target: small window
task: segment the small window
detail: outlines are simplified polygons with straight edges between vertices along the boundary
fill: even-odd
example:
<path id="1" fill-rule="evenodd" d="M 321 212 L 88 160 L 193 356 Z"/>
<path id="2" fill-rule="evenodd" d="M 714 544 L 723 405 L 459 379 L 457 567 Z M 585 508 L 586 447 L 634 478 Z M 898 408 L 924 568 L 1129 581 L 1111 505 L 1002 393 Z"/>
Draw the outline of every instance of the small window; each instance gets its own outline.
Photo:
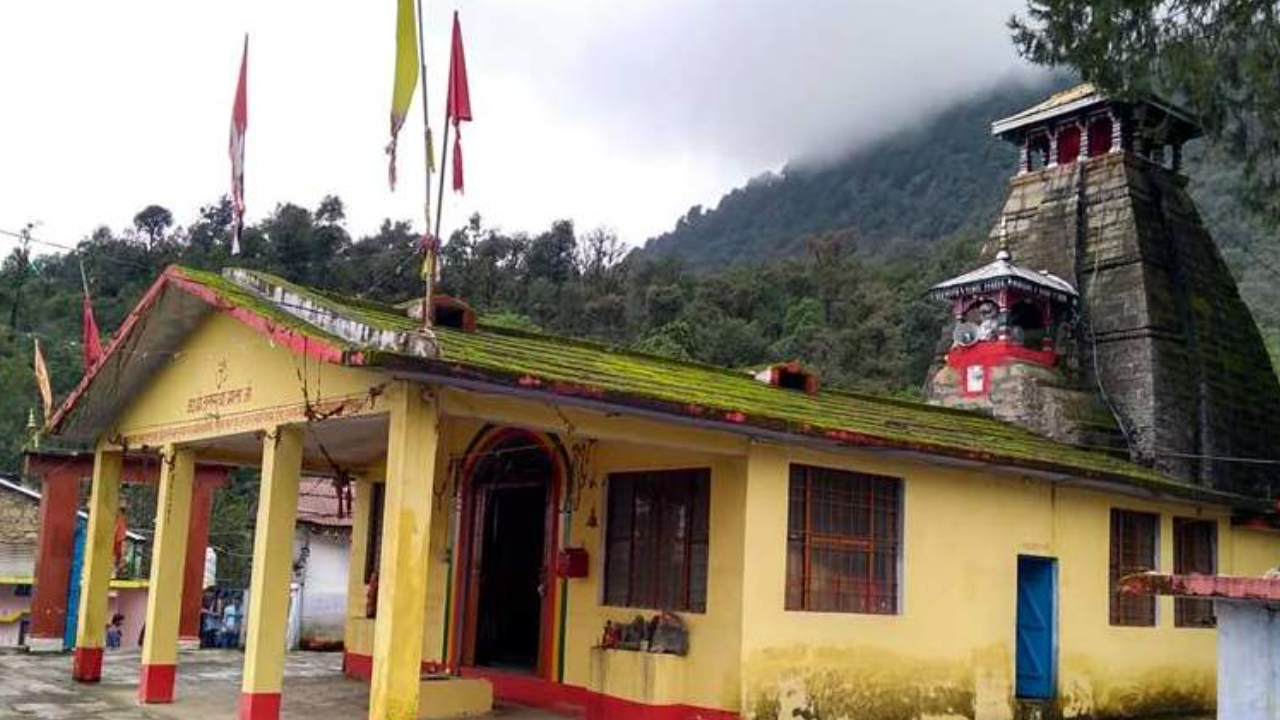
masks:
<path id="1" fill-rule="evenodd" d="M 13 595 L 15 597 L 32 597 L 32 585 L 28 584 L 20 584 L 14 586 Z"/>
<path id="2" fill-rule="evenodd" d="M 1057 149 L 1058 155 L 1057 162 L 1064 165 L 1075 162 L 1079 157 L 1081 146 L 1081 132 L 1079 127 L 1075 125 L 1069 125 L 1059 128 L 1057 136 Z"/>
<path id="3" fill-rule="evenodd" d="M 879 614 L 897 614 L 898 606 L 902 483 L 900 479 L 794 464 L 790 471 L 786 610 Z"/>
<path id="4" fill-rule="evenodd" d="M 618 473 L 609 476 L 605 569 L 605 604 L 615 606 L 693 612 L 706 612 L 709 537 L 709 496 L 710 472 L 707 468 L 665 471 Z"/>
<path id="5" fill-rule="evenodd" d="M 1112 142 L 1113 128 L 1110 118 L 1103 116 L 1092 119 L 1088 126 L 1088 137 L 1087 141 L 1088 153 L 1089 157 L 1096 157 L 1106 154 L 1112 150 Z"/>
<path id="6" fill-rule="evenodd" d="M 1149 595 L 1129 595 L 1119 593 L 1119 579 L 1129 575 L 1157 570 L 1159 516 L 1155 514 L 1115 509 L 1111 511 L 1110 556 L 1110 624 L 1117 626 L 1156 626 L 1156 597 Z"/>
<path id="7" fill-rule="evenodd" d="M 1028 139 L 1027 143 L 1028 149 L 1027 166 L 1027 171 L 1035 171 L 1043 169 L 1048 165 L 1049 157 L 1050 143 L 1048 135 L 1043 133 L 1038 133 Z"/>
<path id="8" fill-rule="evenodd" d="M 1211 575 L 1216 573 L 1217 535 L 1217 522 L 1210 520 L 1201 520 L 1186 518 L 1173 518 L 1174 540 L 1174 573 L 1179 574 L 1200 574 Z M 1216 623 L 1211 600 L 1188 598 L 1175 598 L 1175 627 L 1214 627 Z"/>

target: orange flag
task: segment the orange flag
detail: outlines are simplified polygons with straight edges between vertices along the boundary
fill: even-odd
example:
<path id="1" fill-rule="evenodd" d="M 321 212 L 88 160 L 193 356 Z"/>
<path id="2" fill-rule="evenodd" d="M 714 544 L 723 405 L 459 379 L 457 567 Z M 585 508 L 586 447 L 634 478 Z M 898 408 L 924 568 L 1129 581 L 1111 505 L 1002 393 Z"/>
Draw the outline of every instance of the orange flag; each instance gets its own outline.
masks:
<path id="1" fill-rule="evenodd" d="M 43 406 L 45 422 L 48 423 L 53 411 L 53 398 L 48 368 L 40 348 L 39 341 L 37 337 L 34 341 L 34 371 Z"/>

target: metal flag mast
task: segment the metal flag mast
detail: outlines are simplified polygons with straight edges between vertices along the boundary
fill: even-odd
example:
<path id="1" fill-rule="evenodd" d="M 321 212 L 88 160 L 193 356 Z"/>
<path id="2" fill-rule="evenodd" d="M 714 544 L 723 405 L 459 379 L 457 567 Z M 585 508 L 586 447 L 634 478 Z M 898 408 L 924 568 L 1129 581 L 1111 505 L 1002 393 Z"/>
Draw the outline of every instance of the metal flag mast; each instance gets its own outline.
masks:
<path id="1" fill-rule="evenodd" d="M 432 313 L 432 298 L 435 281 L 438 241 L 436 236 L 439 226 L 437 221 L 435 233 L 432 229 L 431 194 L 433 163 L 432 133 L 429 121 L 427 78 L 426 49 L 424 39 L 424 29 L 425 20 L 422 0 L 416 0 L 417 10 L 417 24 L 424 131 L 424 159 L 425 171 L 423 248 L 424 256 L 422 270 L 424 285 L 424 293 L 422 309 L 422 317 L 424 328 L 430 328 L 433 322 Z M 440 184 L 443 185 L 443 173 Z"/>

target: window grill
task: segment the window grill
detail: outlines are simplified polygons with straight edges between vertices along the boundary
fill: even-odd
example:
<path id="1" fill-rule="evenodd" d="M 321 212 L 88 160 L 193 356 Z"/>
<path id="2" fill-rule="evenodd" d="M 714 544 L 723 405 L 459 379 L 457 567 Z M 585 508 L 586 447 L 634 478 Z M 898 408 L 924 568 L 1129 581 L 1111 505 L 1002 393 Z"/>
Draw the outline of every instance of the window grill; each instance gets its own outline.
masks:
<path id="1" fill-rule="evenodd" d="M 1217 523 L 1212 520 L 1200 520 L 1188 518 L 1173 518 L 1174 540 L 1174 572 L 1178 574 L 1194 573 L 1211 575 L 1216 573 L 1217 535 Z M 1216 623 L 1211 600 L 1187 598 L 1175 598 L 1175 627 L 1214 627 Z"/>
<path id="2" fill-rule="evenodd" d="M 790 475 L 786 610 L 875 614 L 894 614 L 898 612 L 901 493 L 902 484 L 900 479 L 793 464 Z"/>
<path id="3" fill-rule="evenodd" d="M 1119 593 L 1119 580 L 1128 575 L 1157 570 L 1159 514 L 1111 509 L 1110 557 L 1110 624 L 1117 626 L 1135 626 L 1150 627 L 1156 625 L 1156 597 L 1149 595 L 1131 595 Z"/>
<path id="4" fill-rule="evenodd" d="M 710 471 L 706 469 L 678 470 L 611 474 L 608 479 L 608 507 L 606 537 L 605 604 L 614 606 L 696 612 L 705 612 L 706 605 L 709 538 L 709 493 Z"/>

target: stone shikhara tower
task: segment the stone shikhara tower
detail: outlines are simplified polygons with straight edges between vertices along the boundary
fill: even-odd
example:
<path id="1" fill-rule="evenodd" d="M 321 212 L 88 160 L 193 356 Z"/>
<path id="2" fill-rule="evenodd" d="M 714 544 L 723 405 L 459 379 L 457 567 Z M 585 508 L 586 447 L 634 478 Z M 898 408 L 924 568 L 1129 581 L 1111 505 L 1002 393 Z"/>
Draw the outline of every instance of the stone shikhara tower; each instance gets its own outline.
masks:
<path id="1" fill-rule="evenodd" d="M 1182 145 L 1200 134 L 1192 116 L 1156 98 L 1133 101 L 1112 100 L 1084 84 L 993 125 L 993 134 L 1020 147 L 1020 168 L 984 254 L 991 264 L 933 288 L 933 294 L 952 303 L 956 323 L 948 357 L 927 384 L 931 401 L 945 405 L 978 408 L 1068 443 L 1126 449 L 1135 459 L 1182 478 L 1216 488 L 1273 497 L 1280 488 L 1280 466 L 1255 461 L 1280 459 L 1280 388 L 1256 325 L 1191 199 L 1181 172 Z"/>

